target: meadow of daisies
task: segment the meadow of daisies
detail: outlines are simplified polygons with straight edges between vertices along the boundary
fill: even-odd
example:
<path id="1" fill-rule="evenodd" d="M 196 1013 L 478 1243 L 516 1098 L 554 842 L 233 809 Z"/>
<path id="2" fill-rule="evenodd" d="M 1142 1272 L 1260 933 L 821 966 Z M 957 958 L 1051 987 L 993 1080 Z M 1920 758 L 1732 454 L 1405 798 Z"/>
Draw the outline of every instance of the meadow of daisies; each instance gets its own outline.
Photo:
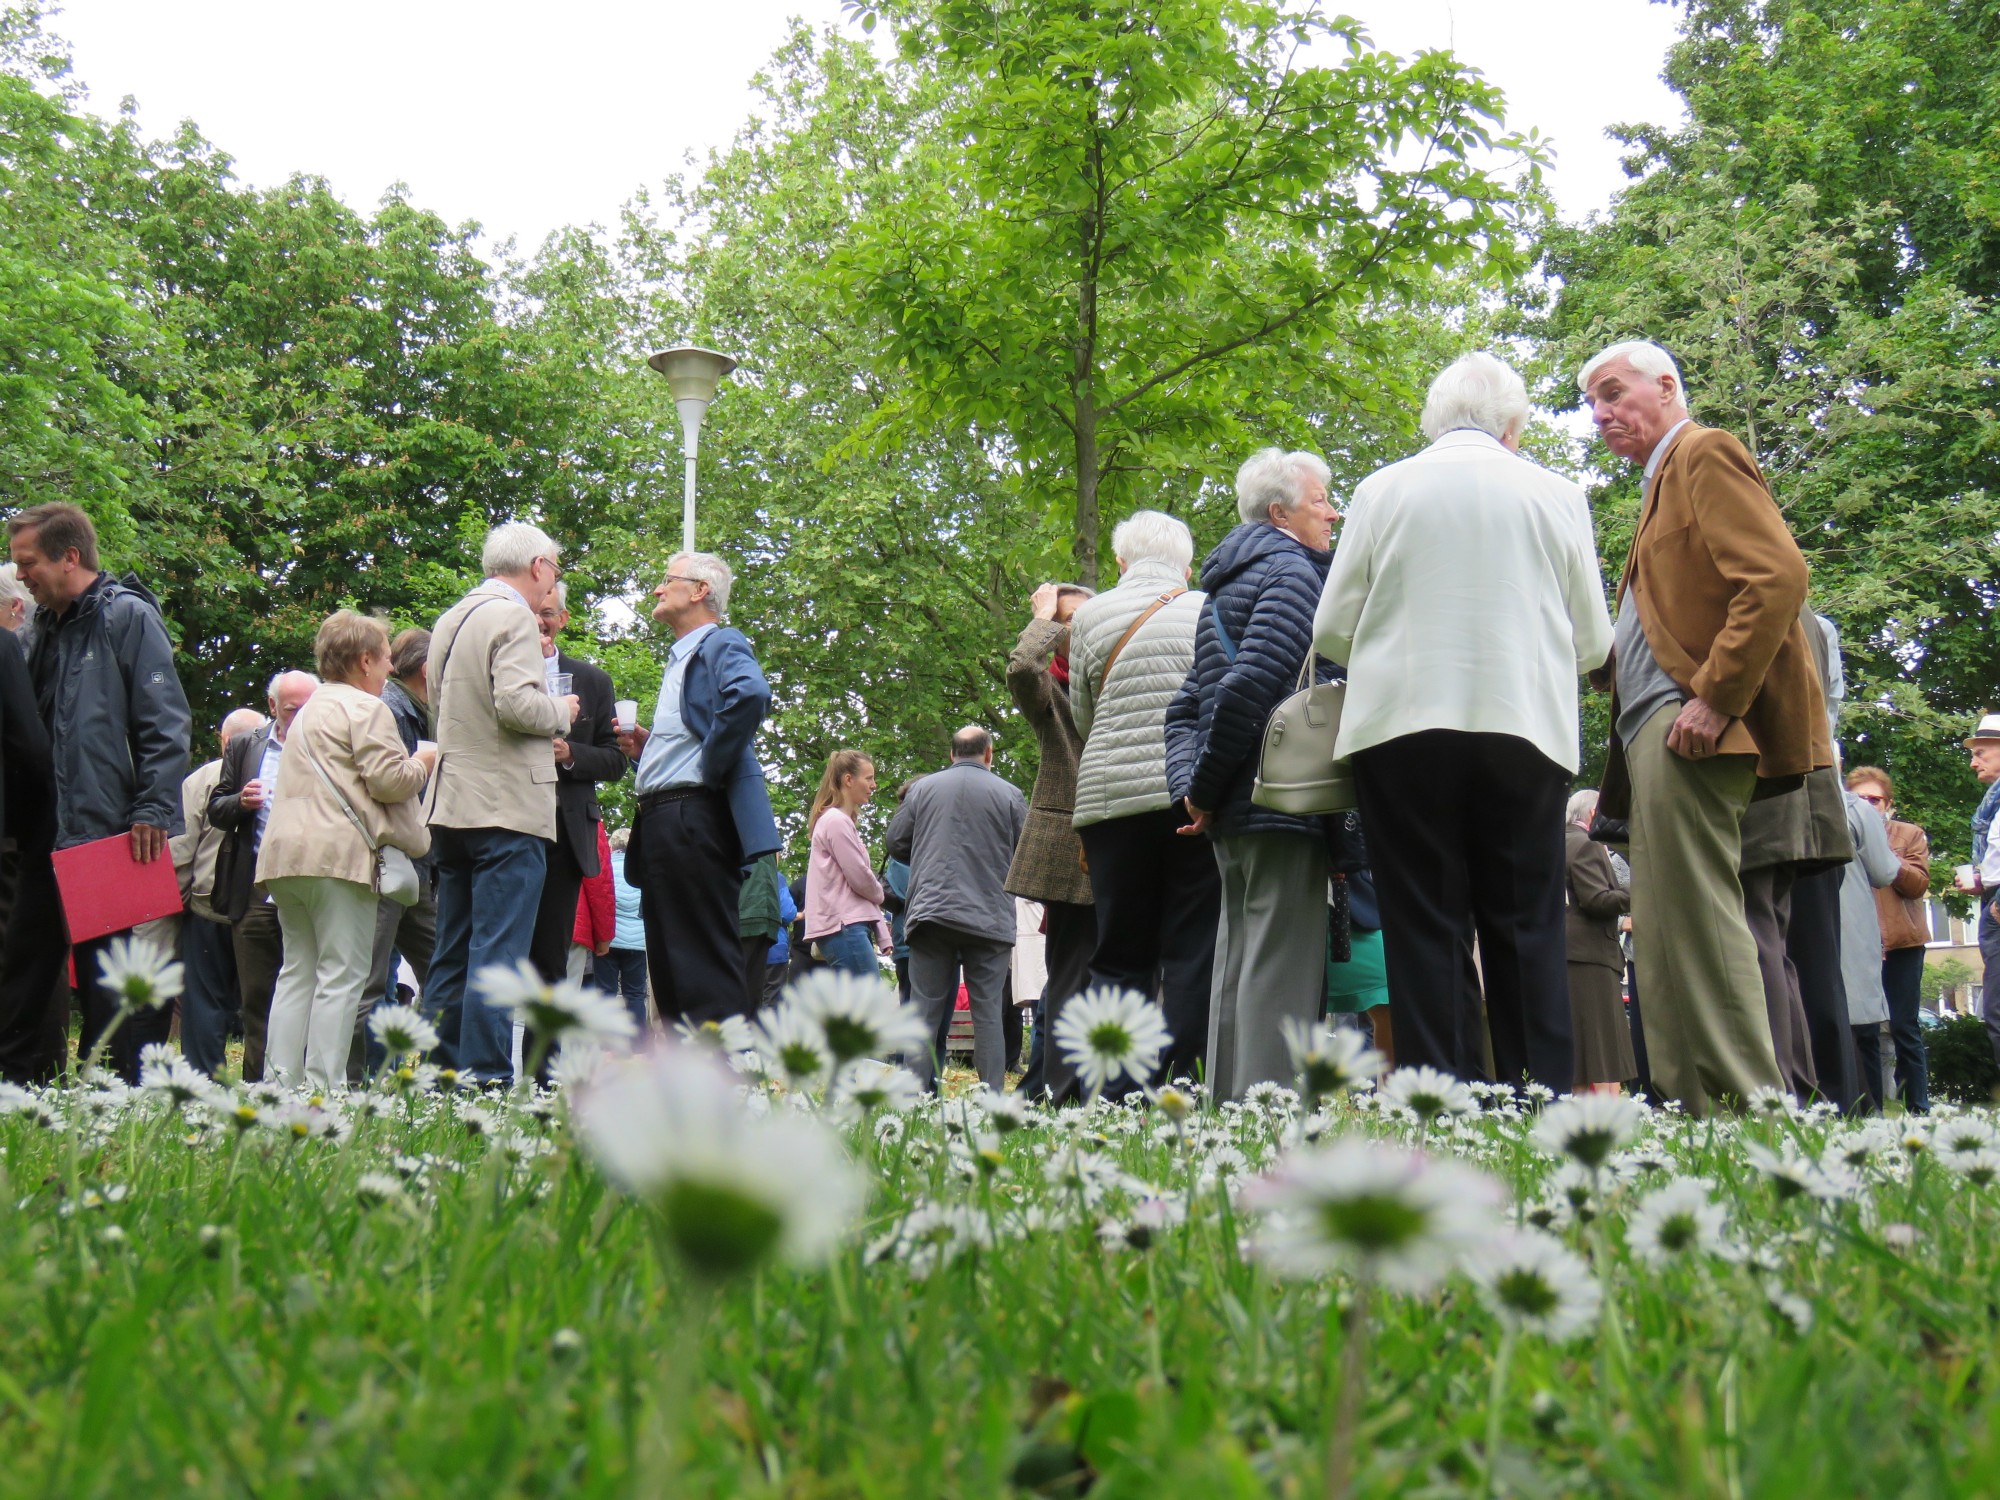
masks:
<path id="1" fill-rule="evenodd" d="M 95 1073 L 46 1091 L 0 1087 L 0 1487 L 1 1495 L 1493 1496 L 1976 1496 L 2000 1492 L 2000 1136 L 1985 1110 L 1860 1122 L 1762 1097 L 1742 1119 L 1692 1120 L 1625 1099 L 1556 1100 L 1411 1069 L 1385 1073 L 1354 1032 L 1295 1032 L 1296 1085 L 1217 1105 L 1193 1083 L 1112 1100 L 1159 1052 L 1159 1014 L 1135 996 L 1094 995 L 1069 1006 L 1059 1038 L 1099 1097 L 1055 1111 L 974 1089 L 931 1099 L 884 1058 L 922 1038 L 887 987 L 820 974 L 765 1019 L 625 1052 L 618 1009 L 526 976 L 486 975 L 496 998 L 562 1041 L 551 1087 L 480 1093 L 423 1061 L 431 1029 L 400 1006 L 374 1020 L 396 1062 L 367 1090 L 333 1095 L 212 1084 L 160 1050 L 134 1089 Z M 172 983 L 163 970 L 129 983 L 138 1004 Z"/>

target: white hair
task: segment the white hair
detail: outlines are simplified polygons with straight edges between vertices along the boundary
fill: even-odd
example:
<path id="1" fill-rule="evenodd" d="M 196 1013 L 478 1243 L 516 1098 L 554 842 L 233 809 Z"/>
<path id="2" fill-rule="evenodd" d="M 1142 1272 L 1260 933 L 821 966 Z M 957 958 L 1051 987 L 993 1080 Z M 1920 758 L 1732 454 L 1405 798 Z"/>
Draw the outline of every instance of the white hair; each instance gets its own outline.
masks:
<path id="1" fill-rule="evenodd" d="M 1518 435 L 1528 421 L 1530 409 L 1525 387 L 1519 375 L 1502 361 L 1482 351 L 1465 354 L 1441 371 L 1429 386 L 1419 425 L 1426 437 L 1434 441 L 1451 431 L 1470 428 L 1484 431 L 1500 441 Z"/>
<path id="2" fill-rule="evenodd" d="M 321 684 L 321 680 L 316 674 L 299 669 L 287 669 L 280 670 L 272 676 L 267 686 L 267 700 L 275 705 L 277 701 L 280 686 L 284 679 L 294 676 L 301 677 L 311 682 L 316 690 Z"/>
<path id="3" fill-rule="evenodd" d="M 563 612 L 567 611 L 567 596 L 566 583 L 558 578 L 545 602 L 552 601 L 558 610 Z"/>
<path id="4" fill-rule="evenodd" d="M 218 728 L 218 735 L 225 736 L 253 732 L 268 722 L 267 716 L 253 708 L 240 707 L 225 715 Z"/>
<path id="5" fill-rule="evenodd" d="M 708 603 L 719 620 L 726 618 L 734 573 L 720 557 L 707 553 L 676 553 L 669 561 L 670 570 L 707 585 L 709 590 Z"/>
<path id="6" fill-rule="evenodd" d="M 1565 811 L 1565 823 L 1577 823 L 1587 811 L 1593 812 L 1599 800 L 1599 791 L 1593 788 L 1585 788 L 1574 793 L 1568 800 Z"/>
<path id="7" fill-rule="evenodd" d="M 1303 498 L 1307 481 L 1315 481 L 1323 488 L 1330 488 L 1331 471 L 1321 458 L 1306 452 L 1289 452 L 1275 446 L 1259 450 L 1243 463 L 1236 474 L 1236 488 L 1240 518 L 1247 523 L 1269 520 L 1269 506 L 1275 505 L 1287 512 L 1295 510 Z"/>
<path id="8" fill-rule="evenodd" d="M 1193 538 L 1187 525 L 1175 517 L 1159 511 L 1139 510 L 1115 526 L 1112 538 L 1114 556 L 1128 567 L 1141 562 L 1159 561 L 1183 572 L 1190 567 L 1193 553 Z"/>
<path id="9" fill-rule="evenodd" d="M 1669 375 L 1673 379 L 1676 396 L 1684 403 L 1687 396 L 1687 388 L 1676 363 L 1670 353 L 1658 343 L 1641 340 L 1627 340 L 1608 346 L 1584 364 L 1577 377 L 1578 390 L 1587 393 L 1593 378 L 1602 367 L 1620 359 L 1627 361 L 1638 374 L 1650 380 Z"/>
<path id="10" fill-rule="evenodd" d="M 32 609 L 32 599 L 27 589 L 18 581 L 18 570 L 13 562 L 0 563 L 0 607 L 20 601 Z"/>
<path id="11" fill-rule="evenodd" d="M 485 576 L 496 578 L 514 576 L 528 572 L 536 559 L 542 558 L 559 567 L 560 549 L 557 543 L 539 528 L 525 522 L 507 522 L 495 527 L 488 533 L 482 549 L 481 566 Z"/>

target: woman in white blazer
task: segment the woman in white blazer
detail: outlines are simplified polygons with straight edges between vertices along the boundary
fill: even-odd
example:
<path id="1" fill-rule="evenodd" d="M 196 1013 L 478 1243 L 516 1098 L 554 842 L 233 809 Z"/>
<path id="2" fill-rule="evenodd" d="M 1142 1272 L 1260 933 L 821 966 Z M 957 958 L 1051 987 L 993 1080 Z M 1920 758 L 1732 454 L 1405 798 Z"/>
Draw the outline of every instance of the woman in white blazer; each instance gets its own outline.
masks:
<path id="1" fill-rule="evenodd" d="M 314 642 L 317 665 L 324 682 L 292 723 L 257 864 L 257 882 L 269 890 L 283 933 L 284 960 L 272 1002 L 266 1058 L 271 1075 L 283 1083 L 329 1090 L 344 1086 L 357 1012 L 371 967 L 378 903 L 375 885 L 376 848 L 386 843 L 417 859 L 430 849 L 417 798 L 436 759 L 433 745 L 406 755 L 391 712 L 380 698 L 390 665 L 388 633 L 381 621 L 343 610 L 324 621 Z M 367 831 L 365 838 L 343 807 L 343 799 Z"/>
<path id="2" fill-rule="evenodd" d="M 1486 1076 L 1485 1030 L 1497 1079 L 1518 1085 L 1525 1077 L 1566 1092 L 1573 1070 L 1564 931 L 1564 803 L 1578 765 L 1578 676 L 1604 663 L 1613 639 L 1587 505 L 1580 487 L 1518 456 L 1518 441 L 1530 411 L 1521 378 L 1492 355 L 1467 354 L 1433 381 L 1421 420 L 1430 448 L 1373 474 L 1356 489 L 1315 618 L 1316 649 L 1348 667 L 1348 689 L 1336 754 L 1351 757 L 1379 895 L 1398 1065 L 1428 1064 L 1467 1078 Z"/>

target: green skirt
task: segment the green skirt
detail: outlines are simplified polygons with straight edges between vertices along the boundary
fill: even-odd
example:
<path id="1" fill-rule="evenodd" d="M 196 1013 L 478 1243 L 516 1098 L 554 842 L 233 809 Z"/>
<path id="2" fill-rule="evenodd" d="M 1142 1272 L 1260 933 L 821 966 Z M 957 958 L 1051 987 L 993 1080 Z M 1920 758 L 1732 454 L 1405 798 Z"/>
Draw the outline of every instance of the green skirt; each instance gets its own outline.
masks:
<path id="1" fill-rule="evenodd" d="M 1355 928 L 1351 935 L 1351 958 L 1345 963 L 1327 962 L 1328 1011 L 1336 1013 L 1358 1013 L 1387 1002 L 1389 998 L 1382 936 L 1379 931 L 1370 932 Z"/>

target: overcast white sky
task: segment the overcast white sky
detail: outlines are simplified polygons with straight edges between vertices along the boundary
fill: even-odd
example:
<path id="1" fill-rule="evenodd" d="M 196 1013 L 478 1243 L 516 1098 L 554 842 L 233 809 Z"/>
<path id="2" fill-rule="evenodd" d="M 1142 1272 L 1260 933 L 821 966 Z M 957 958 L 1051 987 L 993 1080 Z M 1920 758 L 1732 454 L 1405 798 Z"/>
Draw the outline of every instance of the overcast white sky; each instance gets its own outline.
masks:
<path id="1" fill-rule="evenodd" d="M 526 251 L 561 224 L 610 221 L 635 188 L 678 174 L 685 156 L 725 144 L 752 109 L 748 81 L 779 44 L 793 15 L 819 26 L 842 24 L 839 0 L 652 1 L 374 0 L 72 0 L 51 26 L 73 43 L 76 70 L 101 114 L 133 95 L 147 130 L 164 135 L 185 117 L 236 158 L 240 178 L 261 187 L 300 171 L 322 174 L 349 203 L 366 210 L 393 181 L 408 182 L 416 202 L 454 221 L 477 219 L 495 239 L 515 234 Z M 1602 208 L 1623 179 L 1606 125 L 1679 119 L 1678 102 L 1658 77 L 1678 12 L 1647 0 L 1359 0 L 1343 8 L 1367 25 L 1378 45 L 1400 52 L 1449 46 L 1506 90 L 1511 127 L 1537 127 L 1560 151 L 1551 183 L 1570 216 Z"/>

